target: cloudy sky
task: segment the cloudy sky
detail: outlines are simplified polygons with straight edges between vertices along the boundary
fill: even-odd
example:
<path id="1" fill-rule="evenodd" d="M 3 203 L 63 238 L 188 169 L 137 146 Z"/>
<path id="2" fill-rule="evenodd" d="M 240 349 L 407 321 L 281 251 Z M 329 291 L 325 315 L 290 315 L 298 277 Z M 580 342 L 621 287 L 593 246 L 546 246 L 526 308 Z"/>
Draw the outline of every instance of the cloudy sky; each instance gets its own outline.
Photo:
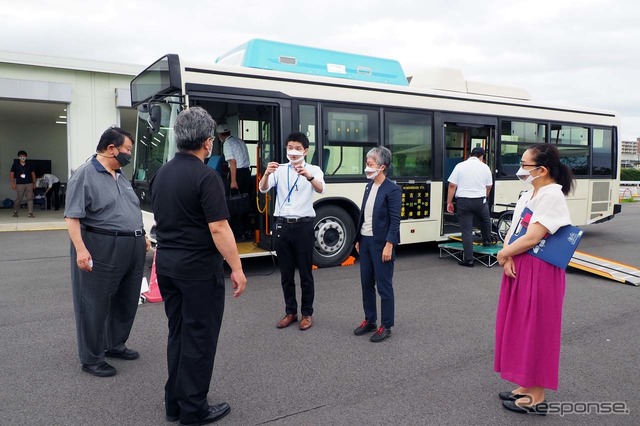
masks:
<path id="1" fill-rule="evenodd" d="M 430 0 L 241 0 L 229 1 L 207 0 L 83 0 L 0 0 L 0 50 L 104 61 L 137 64 L 142 68 L 166 53 L 176 53 L 198 60 L 211 61 L 232 48 L 254 37 L 400 60 L 407 75 L 431 67 L 451 67 L 461 69 L 467 79 L 524 88 L 539 102 L 613 110 L 621 116 L 620 137 L 625 140 L 640 138 L 640 4 L 635 0 Z"/>

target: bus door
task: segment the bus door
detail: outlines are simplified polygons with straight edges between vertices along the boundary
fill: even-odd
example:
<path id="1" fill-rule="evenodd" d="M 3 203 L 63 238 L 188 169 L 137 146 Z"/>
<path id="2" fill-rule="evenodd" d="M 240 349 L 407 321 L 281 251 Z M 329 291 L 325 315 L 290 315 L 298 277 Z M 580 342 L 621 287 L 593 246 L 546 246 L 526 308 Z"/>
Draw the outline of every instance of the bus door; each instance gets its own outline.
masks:
<path id="1" fill-rule="evenodd" d="M 248 148 L 252 180 L 252 184 L 248 197 L 251 211 L 245 219 L 249 223 L 242 226 L 250 229 L 250 234 L 240 235 L 234 227 L 235 221 L 230 221 L 237 241 L 246 243 L 246 250 L 253 251 L 255 246 L 267 250 L 271 250 L 270 231 L 274 205 L 274 200 L 270 195 L 259 193 L 258 184 L 269 161 L 278 161 L 282 156 L 280 144 L 283 130 L 291 127 L 291 102 L 286 99 L 269 99 L 252 96 L 232 96 L 228 94 L 207 94 L 201 97 L 190 94 L 191 106 L 200 106 L 207 110 L 218 124 L 226 124 L 231 131 L 231 135 L 242 139 Z M 228 196 L 237 195 L 229 193 L 228 165 L 224 157 L 223 143 L 216 136 L 213 152 L 208 164 L 217 170 L 222 176 Z M 252 255 L 244 252 L 245 244 L 238 244 L 240 255 Z"/>
<path id="2" fill-rule="evenodd" d="M 485 149 L 485 156 L 484 160 L 495 177 L 495 135 L 497 122 L 496 118 L 468 116 L 457 117 L 446 117 L 443 125 L 444 129 L 443 141 L 444 149 L 443 173 L 442 222 L 443 226 L 441 234 L 445 235 L 460 232 L 456 214 L 449 214 L 446 210 L 446 206 L 448 186 L 448 178 L 457 164 L 467 159 L 472 149 L 476 147 L 481 147 Z M 489 206 L 493 206 L 493 190 L 488 200 Z"/>

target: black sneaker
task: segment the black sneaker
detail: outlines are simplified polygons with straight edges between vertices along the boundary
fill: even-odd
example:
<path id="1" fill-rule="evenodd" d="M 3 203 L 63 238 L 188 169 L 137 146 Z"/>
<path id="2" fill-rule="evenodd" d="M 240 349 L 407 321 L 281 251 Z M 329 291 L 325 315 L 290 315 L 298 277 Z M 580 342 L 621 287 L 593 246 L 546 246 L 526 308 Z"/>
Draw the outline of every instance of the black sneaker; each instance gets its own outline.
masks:
<path id="1" fill-rule="evenodd" d="M 391 336 L 391 330 L 382 326 L 380 326 L 376 332 L 371 336 L 370 340 L 373 342 L 379 342 Z"/>
<path id="2" fill-rule="evenodd" d="M 375 330 L 377 328 L 375 323 L 370 323 L 366 320 L 365 320 L 354 330 L 354 334 L 359 336 Z"/>

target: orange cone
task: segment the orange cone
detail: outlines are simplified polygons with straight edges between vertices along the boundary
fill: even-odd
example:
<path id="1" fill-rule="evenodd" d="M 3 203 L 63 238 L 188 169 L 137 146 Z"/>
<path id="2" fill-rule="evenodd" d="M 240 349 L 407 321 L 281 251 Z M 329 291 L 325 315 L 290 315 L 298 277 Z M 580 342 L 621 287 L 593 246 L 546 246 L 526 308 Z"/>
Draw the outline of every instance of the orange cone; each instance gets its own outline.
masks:
<path id="1" fill-rule="evenodd" d="M 156 272 L 156 254 L 154 251 L 154 255 L 151 272 L 149 284 L 149 291 L 144 293 L 143 294 L 147 302 L 155 303 L 158 302 L 162 302 L 162 296 L 161 296 L 158 284 Z"/>

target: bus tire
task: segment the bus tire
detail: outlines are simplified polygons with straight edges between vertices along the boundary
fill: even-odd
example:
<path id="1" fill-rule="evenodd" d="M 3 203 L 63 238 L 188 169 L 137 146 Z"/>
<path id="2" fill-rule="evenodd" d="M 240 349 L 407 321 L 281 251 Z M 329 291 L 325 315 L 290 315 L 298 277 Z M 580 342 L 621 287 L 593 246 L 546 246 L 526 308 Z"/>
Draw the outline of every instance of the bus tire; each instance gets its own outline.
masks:
<path id="1" fill-rule="evenodd" d="M 313 264 L 319 267 L 328 267 L 337 266 L 344 262 L 350 254 L 353 248 L 353 242 L 355 238 L 355 226 L 352 217 L 343 209 L 339 207 L 327 205 L 319 208 L 316 213 L 316 217 L 314 223 L 314 239 L 315 249 L 313 255 Z"/>

